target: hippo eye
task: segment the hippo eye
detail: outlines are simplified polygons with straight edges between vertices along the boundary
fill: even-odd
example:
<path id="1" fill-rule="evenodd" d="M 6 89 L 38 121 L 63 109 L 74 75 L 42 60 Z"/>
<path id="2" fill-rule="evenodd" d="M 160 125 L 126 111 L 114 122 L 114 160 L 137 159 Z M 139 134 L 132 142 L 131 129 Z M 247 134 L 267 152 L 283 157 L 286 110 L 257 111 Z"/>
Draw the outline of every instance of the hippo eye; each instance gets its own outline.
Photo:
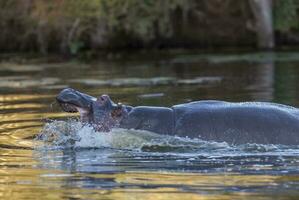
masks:
<path id="1" fill-rule="evenodd" d="M 101 103 L 102 105 L 105 101 L 106 103 L 106 98 L 103 96 L 101 96 L 97 98 L 97 101 Z"/>
<path id="2" fill-rule="evenodd" d="M 104 102 L 106 102 L 108 99 L 107 95 L 103 95 L 99 98 Z"/>

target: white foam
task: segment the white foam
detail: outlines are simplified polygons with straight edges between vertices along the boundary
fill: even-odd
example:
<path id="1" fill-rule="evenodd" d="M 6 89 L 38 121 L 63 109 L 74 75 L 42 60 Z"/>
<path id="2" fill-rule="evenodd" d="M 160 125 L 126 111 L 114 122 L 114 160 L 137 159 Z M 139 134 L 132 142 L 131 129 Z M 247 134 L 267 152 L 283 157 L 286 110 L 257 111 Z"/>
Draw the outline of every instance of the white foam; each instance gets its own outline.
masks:
<path id="1" fill-rule="evenodd" d="M 107 141 L 107 137 L 104 134 L 106 133 L 96 132 L 92 127 L 88 126 L 84 126 L 78 130 L 77 131 L 78 139 L 75 143 L 75 147 L 86 148 L 94 148 L 105 147 L 109 147 L 109 145 Z"/>
<path id="2" fill-rule="evenodd" d="M 147 131 L 135 130 L 130 130 L 118 128 L 113 129 L 109 132 L 99 132 L 94 130 L 91 126 L 87 126 L 77 121 L 73 121 L 53 121 L 49 123 L 46 123 L 43 129 L 40 134 L 40 138 L 45 142 L 51 145 L 59 146 L 63 147 L 64 146 L 74 145 L 71 147 L 80 148 L 99 148 L 106 147 L 110 148 L 127 149 L 132 149 L 141 148 L 143 144 L 149 143 L 153 140 L 158 138 L 162 138 L 162 136 Z"/>
<path id="3" fill-rule="evenodd" d="M 72 120 L 66 121 L 54 121 L 46 123 L 39 137 L 47 147 L 70 148 L 108 148 L 121 149 L 136 150 L 160 152 L 179 152 L 183 153 L 194 152 L 198 152 L 210 154 L 214 152 L 218 155 L 222 155 L 223 151 L 227 154 L 228 152 L 233 153 L 240 151 L 248 153 L 259 153 L 276 152 L 280 153 L 286 149 L 289 150 L 289 147 L 284 147 L 280 145 L 245 144 L 236 146 L 231 146 L 224 142 L 219 143 L 219 142 L 204 141 L 199 139 L 194 139 L 156 134 L 148 131 L 138 130 L 131 130 L 116 128 L 109 132 L 100 132 L 96 131 L 90 126 L 84 125 L 80 122 Z M 294 152 L 298 152 L 299 146 L 294 148 Z"/>

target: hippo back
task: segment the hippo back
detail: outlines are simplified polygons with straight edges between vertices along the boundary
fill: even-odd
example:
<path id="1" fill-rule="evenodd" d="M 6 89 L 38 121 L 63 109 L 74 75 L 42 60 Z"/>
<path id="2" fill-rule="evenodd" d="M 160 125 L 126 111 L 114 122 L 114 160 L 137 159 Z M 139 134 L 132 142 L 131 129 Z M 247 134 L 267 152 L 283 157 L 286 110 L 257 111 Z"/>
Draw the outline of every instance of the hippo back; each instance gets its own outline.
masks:
<path id="1" fill-rule="evenodd" d="M 296 108 L 279 104 L 258 102 L 231 103 L 222 101 L 199 101 L 173 106 L 175 125 L 173 135 L 186 136 L 193 138 L 197 138 L 198 137 L 204 140 L 209 140 L 221 142 L 225 141 L 231 144 L 253 143 L 272 144 L 285 144 L 289 145 L 294 144 L 299 144 L 299 112 Z"/>

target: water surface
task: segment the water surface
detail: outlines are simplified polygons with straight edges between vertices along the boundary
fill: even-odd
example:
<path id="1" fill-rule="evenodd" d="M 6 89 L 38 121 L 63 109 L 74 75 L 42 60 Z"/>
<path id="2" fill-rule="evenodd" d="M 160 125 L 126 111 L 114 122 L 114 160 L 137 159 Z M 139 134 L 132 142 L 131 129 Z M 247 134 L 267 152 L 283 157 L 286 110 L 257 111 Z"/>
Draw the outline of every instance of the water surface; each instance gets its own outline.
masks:
<path id="1" fill-rule="evenodd" d="M 43 62 L 32 60 L 21 62 L 2 61 L 0 67 L 0 197 L 4 199 L 40 199 L 41 197 L 51 199 L 234 199 L 297 199 L 299 195 L 299 146 L 292 146 L 245 144 L 237 146 L 178 137 L 163 137 L 149 132 L 115 129 L 110 133 L 98 133 L 87 127 L 83 127 L 76 121 L 77 115 L 62 113 L 53 97 L 63 88 L 72 87 L 95 96 L 108 93 L 113 100 L 132 105 L 168 106 L 179 103 L 205 99 L 217 99 L 231 101 L 270 101 L 299 106 L 299 94 L 297 88 L 299 84 L 299 53 L 248 53 L 239 55 L 231 54 L 206 54 L 181 52 L 156 57 L 132 56 L 114 61 L 96 61 L 89 63 L 74 61 L 63 62 L 59 61 Z M 49 138 L 35 139 L 41 133 Z M 74 139 L 73 143 L 65 142 L 69 138 Z"/>

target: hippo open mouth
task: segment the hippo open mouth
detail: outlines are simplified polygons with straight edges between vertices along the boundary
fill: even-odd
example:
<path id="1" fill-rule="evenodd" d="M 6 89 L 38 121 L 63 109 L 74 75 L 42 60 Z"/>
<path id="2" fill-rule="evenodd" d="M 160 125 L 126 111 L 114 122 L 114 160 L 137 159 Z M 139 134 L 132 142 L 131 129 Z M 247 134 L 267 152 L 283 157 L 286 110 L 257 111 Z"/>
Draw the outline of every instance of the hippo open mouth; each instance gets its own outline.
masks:
<path id="1" fill-rule="evenodd" d="M 75 105 L 70 104 L 66 103 L 60 103 L 61 108 L 66 112 L 74 113 L 79 111 L 80 108 L 75 106 Z"/>
<path id="2" fill-rule="evenodd" d="M 97 98 L 91 96 L 77 91 L 71 88 L 67 88 L 62 90 L 56 98 L 57 101 L 61 107 L 65 112 L 80 112 L 81 122 L 91 124 L 96 130 L 108 132 L 119 123 L 121 117 L 126 111 L 121 104 L 116 104 L 112 101 L 108 95 L 102 95 Z"/>
<path id="3" fill-rule="evenodd" d="M 65 112 L 72 112 L 70 113 L 78 112 L 80 113 L 81 119 L 87 119 L 89 114 L 90 114 L 91 110 L 92 103 L 96 101 L 96 98 L 93 97 L 86 94 L 81 93 L 71 88 L 67 88 L 63 90 L 62 90 L 56 98 L 57 101 L 61 107 Z"/>

